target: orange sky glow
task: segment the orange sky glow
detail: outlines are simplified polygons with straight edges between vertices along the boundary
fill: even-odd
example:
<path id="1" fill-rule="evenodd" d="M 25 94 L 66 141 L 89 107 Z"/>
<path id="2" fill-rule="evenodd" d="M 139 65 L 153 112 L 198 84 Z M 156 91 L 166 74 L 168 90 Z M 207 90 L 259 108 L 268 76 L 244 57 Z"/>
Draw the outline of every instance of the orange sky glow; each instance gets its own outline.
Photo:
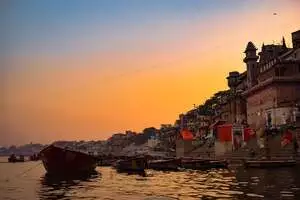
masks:
<path id="1" fill-rule="evenodd" d="M 300 29 L 300 13 L 296 10 L 299 3 L 292 1 L 288 4 L 283 1 L 277 1 L 273 6 L 267 5 L 254 9 L 239 11 L 224 11 L 217 15 L 208 15 L 204 18 L 178 21 L 174 22 L 163 21 L 159 24 L 144 24 L 154 32 L 147 33 L 142 25 L 134 31 L 141 38 L 128 35 L 129 40 L 123 38 L 111 41 L 130 48 L 123 50 L 113 49 L 104 51 L 95 49 L 83 52 L 72 52 L 60 54 L 46 54 L 38 51 L 34 53 L 19 55 L 8 55 L 1 61 L 4 71 L 1 84 L 2 103 L 0 116 L 1 122 L 0 145 L 19 144 L 34 142 L 48 143 L 57 140 L 97 140 L 106 139 L 115 133 L 127 130 L 140 131 L 147 127 L 153 126 L 159 128 L 161 124 L 174 123 L 179 114 L 193 108 L 193 104 L 199 105 L 216 92 L 227 88 L 226 77 L 229 71 L 237 70 L 241 72 L 245 70 L 245 66 L 242 61 L 244 48 L 250 39 L 259 49 L 262 43 L 279 43 L 284 35 L 288 46 L 292 46 L 290 33 Z M 84 35 L 72 45 L 84 46 L 88 39 Z M 155 32 L 158 36 L 166 34 L 162 37 L 151 37 Z M 178 37 L 167 37 L 175 33 Z M 102 31 L 95 27 L 94 31 Z M 149 36 L 149 40 L 143 39 Z M 277 16 L 272 14 L 278 12 Z"/>

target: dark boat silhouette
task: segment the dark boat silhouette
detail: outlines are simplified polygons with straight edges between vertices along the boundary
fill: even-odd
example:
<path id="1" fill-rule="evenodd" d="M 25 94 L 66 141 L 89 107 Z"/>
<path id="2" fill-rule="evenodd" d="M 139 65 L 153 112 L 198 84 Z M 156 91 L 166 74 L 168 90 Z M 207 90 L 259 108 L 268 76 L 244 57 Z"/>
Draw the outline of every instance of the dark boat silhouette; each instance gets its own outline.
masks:
<path id="1" fill-rule="evenodd" d="M 67 174 L 90 173 L 95 172 L 95 170 L 97 163 L 96 159 L 94 156 L 84 153 L 59 147 L 52 144 L 41 151 L 39 155 L 48 174 Z"/>
<path id="2" fill-rule="evenodd" d="M 142 157 L 134 157 L 125 159 L 121 160 L 118 160 L 115 164 L 115 168 L 119 171 L 126 171 L 139 172 L 143 172 L 147 167 L 147 162 L 146 158 Z"/>
<path id="3" fill-rule="evenodd" d="M 157 160 L 153 160 L 148 162 L 148 167 L 149 169 L 160 170 L 173 171 L 177 171 L 181 165 L 181 159 L 171 158 L 172 159 Z"/>
<path id="4" fill-rule="evenodd" d="M 18 156 L 20 157 L 18 159 L 15 154 L 13 154 L 8 158 L 8 162 L 13 162 L 11 163 L 20 162 L 24 162 L 25 160 L 24 156 L 22 155 Z"/>
<path id="5" fill-rule="evenodd" d="M 228 162 L 225 160 L 218 160 L 200 159 L 183 159 L 181 163 L 183 168 L 188 169 L 201 170 L 205 170 L 215 168 L 227 168 L 228 166 Z"/>
<path id="6" fill-rule="evenodd" d="M 244 161 L 244 166 L 247 168 L 269 168 L 286 167 L 292 167 L 297 165 L 297 164 L 296 160 L 246 160 L 248 161 Z"/>

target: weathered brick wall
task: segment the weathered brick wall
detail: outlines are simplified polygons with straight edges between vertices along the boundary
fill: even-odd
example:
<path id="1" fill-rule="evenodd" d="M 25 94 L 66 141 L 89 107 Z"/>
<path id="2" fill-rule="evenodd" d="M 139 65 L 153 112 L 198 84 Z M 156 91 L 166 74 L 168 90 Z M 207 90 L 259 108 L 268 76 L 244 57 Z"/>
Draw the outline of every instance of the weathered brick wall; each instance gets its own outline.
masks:
<path id="1" fill-rule="evenodd" d="M 266 113 L 264 111 L 273 107 L 276 106 L 276 100 L 274 103 L 274 99 L 277 95 L 277 91 L 276 87 L 272 86 L 269 86 L 263 90 L 259 91 L 256 93 L 247 97 L 247 121 L 250 126 L 254 126 L 255 123 L 256 125 L 256 121 L 258 118 L 258 113 L 262 114 L 264 117 Z"/>
<path id="2" fill-rule="evenodd" d="M 277 86 L 277 98 L 278 106 L 294 106 L 295 102 L 299 101 L 300 99 L 300 84 L 295 83 L 291 83 L 289 84 L 281 84 Z"/>

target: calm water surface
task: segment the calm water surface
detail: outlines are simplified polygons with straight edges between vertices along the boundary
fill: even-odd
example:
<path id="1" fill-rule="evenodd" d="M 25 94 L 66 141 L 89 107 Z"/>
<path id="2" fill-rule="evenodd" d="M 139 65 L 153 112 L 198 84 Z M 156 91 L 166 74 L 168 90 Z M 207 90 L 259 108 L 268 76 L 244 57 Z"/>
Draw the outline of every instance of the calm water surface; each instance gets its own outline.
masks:
<path id="1" fill-rule="evenodd" d="M 113 169 L 109 167 L 101 167 L 96 169 L 98 173 L 89 177 L 78 177 L 71 179 L 61 179 L 45 176 L 45 170 L 40 162 L 10 163 L 3 163 L 7 158 L 0 158 L 0 199 L 12 199 L 21 200 L 42 199 L 102 199 L 111 200 L 115 199 L 120 200 L 163 200 L 180 199 L 184 200 L 205 199 L 300 199 L 300 175 L 297 168 L 289 168 L 277 170 L 246 170 L 242 169 L 232 170 L 221 170 L 199 171 L 188 170 L 180 172 L 164 172 L 148 170 L 145 175 L 118 173 Z"/>

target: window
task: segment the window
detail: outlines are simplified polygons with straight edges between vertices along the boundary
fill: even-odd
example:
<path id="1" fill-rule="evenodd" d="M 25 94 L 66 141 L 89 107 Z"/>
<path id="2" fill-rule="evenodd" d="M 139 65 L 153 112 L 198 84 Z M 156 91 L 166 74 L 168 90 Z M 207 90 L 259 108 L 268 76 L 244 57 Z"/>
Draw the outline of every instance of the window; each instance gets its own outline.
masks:
<path id="1" fill-rule="evenodd" d="M 300 72 L 300 63 L 298 66 L 298 72 Z"/>

